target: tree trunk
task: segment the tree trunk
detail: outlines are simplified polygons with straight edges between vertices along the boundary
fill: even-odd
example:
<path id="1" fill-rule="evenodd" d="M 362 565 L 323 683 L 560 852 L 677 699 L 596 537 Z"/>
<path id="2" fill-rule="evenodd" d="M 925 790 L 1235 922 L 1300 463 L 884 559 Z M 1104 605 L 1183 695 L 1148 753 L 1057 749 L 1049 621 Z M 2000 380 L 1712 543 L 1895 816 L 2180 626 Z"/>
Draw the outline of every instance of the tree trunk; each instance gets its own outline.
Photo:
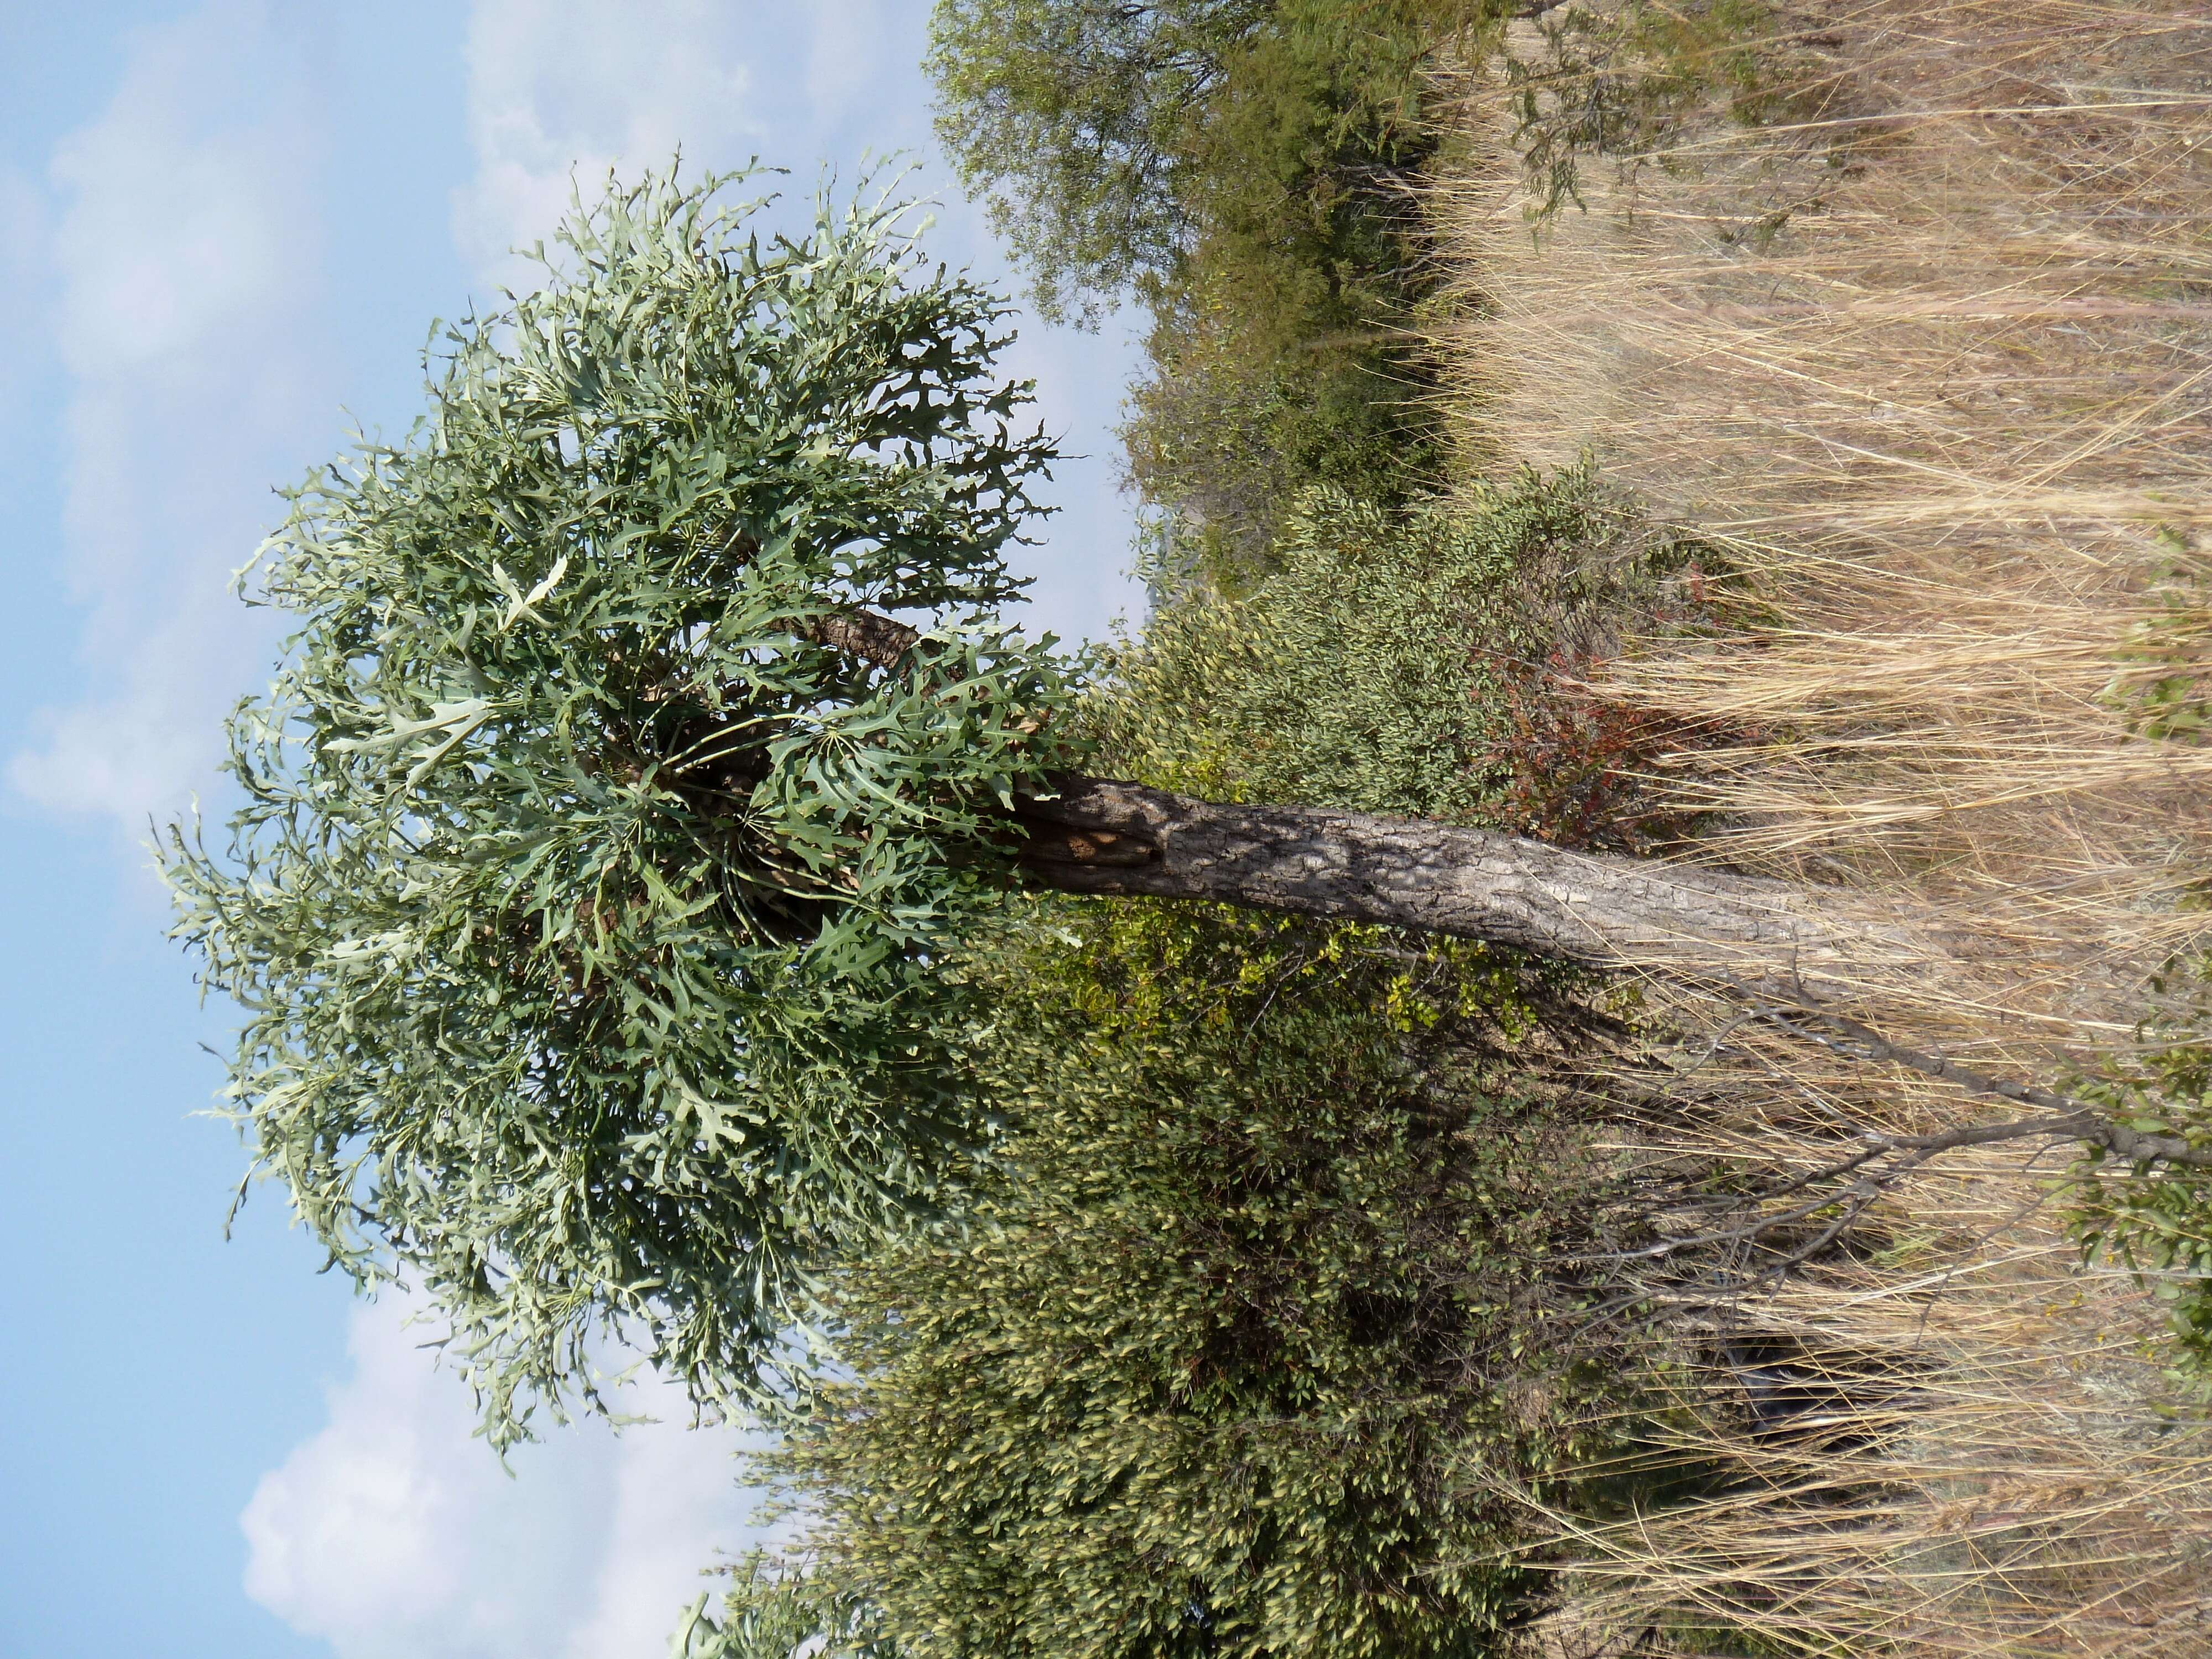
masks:
<path id="1" fill-rule="evenodd" d="M 1021 799 L 1022 866 L 1036 884 L 1079 894 L 1192 898 L 1445 933 L 1595 965 L 1659 967 L 1760 984 L 1858 977 L 1854 969 L 1910 969 L 1937 957 L 1933 942 L 1899 927 L 1847 919 L 1813 890 L 1691 866 L 1572 851 L 1480 829 L 1312 808 L 1227 805 L 1192 799 L 1125 782 L 1069 776 L 1051 796 Z"/>
<path id="2" fill-rule="evenodd" d="M 1579 853 L 1490 830 L 1323 809 L 1210 803 L 1116 781 L 1066 775 L 1052 793 L 1018 800 L 1021 866 L 1035 884 L 1078 894 L 1200 899 L 1449 934 L 1597 966 L 1654 968 L 1801 997 L 1820 981 L 1853 985 L 1942 968 L 1948 957 L 1934 936 L 1893 920 L 1848 915 L 1842 896 L 1676 864 Z M 856 609 L 827 614 L 808 625 L 810 637 L 895 672 L 921 636 L 890 617 Z"/>

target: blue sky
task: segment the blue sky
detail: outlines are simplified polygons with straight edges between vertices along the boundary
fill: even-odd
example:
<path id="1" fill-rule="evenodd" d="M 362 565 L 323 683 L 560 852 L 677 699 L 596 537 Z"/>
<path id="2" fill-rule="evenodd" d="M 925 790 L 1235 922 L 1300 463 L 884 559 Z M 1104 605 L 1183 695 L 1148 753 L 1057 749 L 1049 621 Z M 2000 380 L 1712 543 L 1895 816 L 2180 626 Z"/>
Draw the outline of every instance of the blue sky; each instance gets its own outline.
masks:
<path id="1" fill-rule="evenodd" d="M 0 933 L 7 1065 L 1 1107 L 0 1434 L 0 1656 L 27 1659 L 94 1651 L 217 1659 L 607 1659 L 649 1656 L 717 1547 L 741 1543 L 748 1503 L 732 1484 L 727 1432 L 577 1431 L 521 1455 L 510 1480 L 469 1433 L 468 1402 L 401 1328 L 399 1308 L 354 1304 L 263 1189 L 226 1245 L 220 1223 L 242 1160 L 228 1129 L 204 1119 L 226 1018 L 199 1007 L 142 848 L 147 819 L 221 799 L 212 765 L 222 710 L 265 672 L 273 636 L 224 586 L 274 517 L 270 488 L 337 450 L 349 420 L 397 431 L 412 414 L 427 325 L 520 274 L 502 250 L 548 231 L 577 166 L 588 176 L 684 155 L 701 165 L 781 164 L 803 198 L 819 167 L 904 149 L 927 161 L 918 186 L 945 201 L 933 241 L 941 256 L 1008 281 L 977 213 L 959 202 L 929 146 L 919 0 L 410 3 L 0 3 L 0 567 L 9 583 L 0 678 Z M 1124 331 L 1085 337 L 1029 325 L 1018 364 L 1040 380 L 1047 422 L 1093 458 L 1062 469 L 1048 544 L 1031 556 L 1039 623 L 1085 635 L 1137 600 L 1126 580 L 1130 509 L 1115 489 L 1110 430 L 1133 356 Z"/>

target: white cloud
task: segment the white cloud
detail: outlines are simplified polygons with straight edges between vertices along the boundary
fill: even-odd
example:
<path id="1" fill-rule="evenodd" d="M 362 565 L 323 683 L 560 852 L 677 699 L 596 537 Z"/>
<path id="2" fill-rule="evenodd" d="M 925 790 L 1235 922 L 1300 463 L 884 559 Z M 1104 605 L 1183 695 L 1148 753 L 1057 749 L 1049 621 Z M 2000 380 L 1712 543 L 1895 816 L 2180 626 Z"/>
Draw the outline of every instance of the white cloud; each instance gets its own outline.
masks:
<path id="1" fill-rule="evenodd" d="M 747 108 L 754 76 L 740 49 L 757 30 L 740 7 L 702 0 L 477 0 L 466 36 L 467 125 L 477 165 L 474 179 L 454 196 L 456 244 L 481 276 L 511 285 L 529 280 L 527 268 L 507 256 L 550 234 L 569 205 L 572 176 L 589 196 L 611 167 L 632 176 L 641 167 L 665 165 L 681 144 L 694 166 L 724 168 L 747 159 L 761 139 Z"/>
<path id="2" fill-rule="evenodd" d="M 106 111 L 56 146 L 47 173 L 61 203 L 45 249 L 54 286 L 52 339 L 70 386 L 64 413 L 65 566 L 71 593 L 88 610 L 83 654 L 90 684 L 82 701 L 33 715 L 37 745 L 12 757 L 9 774 L 20 792 L 54 810 L 113 813 L 131 823 L 179 802 L 214 758 L 220 710 L 235 691 L 238 653 L 260 630 L 224 592 L 226 575 L 246 560 L 272 516 L 267 483 L 295 467 L 290 447 L 319 398 L 307 325 L 317 289 L 319 236 L 312 188 L 318 137 L 306 94 L 303 55 L 285 21 L 252 0 L 216 0 L 193 14 L 132 36 L 121 82 Z"/>
<path id="3" fill-rule="evenodd" d="M 699 1572 L 757 1536 L 749 1524 L 758 1497 L 735 1484 L 736 1429 L 692 1430 L 680 1390 L 651 1379 L 627 1385 L 621 1408 L 659 1418 L 617 1432 L 602 1423 L 580 1423 L 513 1454 L 510 1476 L 479 1438 L 466 1390 L 420 1347 L 426 1327 L 403 1328 L 401 1309 L 387 1302 L 356 1310 L 350 1337 L 353 1375 L 328 1390 L 328 1424 L 262 1480 L 240 1519 L 249 1547 L 246 1592 L 303 1634 L 329 1641 L 337 1659 L 658 1659 L 683 1607 L 708 1586 Z"/>

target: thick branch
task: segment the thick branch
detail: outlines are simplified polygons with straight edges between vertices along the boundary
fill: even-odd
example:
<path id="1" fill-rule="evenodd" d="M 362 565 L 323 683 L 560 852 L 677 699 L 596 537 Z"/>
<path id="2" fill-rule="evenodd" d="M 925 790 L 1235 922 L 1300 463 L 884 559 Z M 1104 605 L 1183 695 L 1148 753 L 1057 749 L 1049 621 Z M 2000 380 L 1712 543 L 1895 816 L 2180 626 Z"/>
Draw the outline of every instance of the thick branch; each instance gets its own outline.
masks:
<path id="1" fill-rule="evenodd" d="M 1488 941 L 1592 965 L 1662 967 L 1775 985 L 1877 961 L 1893 969 L 1902 956 L 1929 959 L 1934 946 L 1902 931 L 1844 923 L 1826 915 L 1808 890 L 1693 867 L 1576 852 L 1480 829 L 1328 810 L 1204 802 L 1114 781 L 1071 776 L 1051 798 L 1024 799 L 1017 807 L 1029 836 L 1021 854 L 1025 871 L 1036 884 L 1076 893 L 1210 899 L 1298 914 L 1379 923 Z"/>
<path id="2" fill-rule="evenodd" d="M 1197 898 L 1469 937 L 1596 965 L 1662 966 L 1727 973 L 1741 981 L 1799 984 L 1806 975 L 1875 959 L 1891 968 L 1929 949 L 1925 941 L 1826 919 L 1805 890 L 1691 867 L 1583 854 L 1495 832 L 1430 822 L 1316 809 L 1209 803 L 1115 781 L 1068 776 L 1052 795 L 1024 798 L 1016 810 L 1027 836 L 1022 863 L 1036 883 L 1077 893 Z M 882 614 L 856 608 L 818 617 L 806 631 L 817 642 L 889 670 L 901 665 L 920 632 Z"/>
<path id="3" fill-rule="evenodd" d="M 1981 1095 L 2036 1107 L 2051 1115 L 2001 1125 L 1971 1126 L 1932 1137 L 1881 1137 L 1854 1164 L 1891 1153 L 1921 1158 L 1960 1146 L 2034 1137 L 2079 1139 L 2134 1162 L 2212 1168 L 2212 1152 L 2180 1137 L 2136 1132 L 2051 1091 L 1993 1078 L 1936 1055 L 1890 1042 L 1863 1024 L 1820 1006 L 1813 990 L 1824 977 L 1840 988 L 1866 975 L 1941 968 L 1946 957 L 1937 937 L 1825 912 L 1815 891 L 1713 871 L 1570 850 L 1479 829 L 1340 811 L 1200 801 L 1126 782 L 1069 776 L 1053 796 L 1020 800 L 1023 869 L 1035 884 L 1073 893 L 1199 899 L 1471 938 L 1595 966 L 1668 969 L 1727 989 L 1776 1030 L 1860 1060 L 1899 1065 Z"/>
<path id="4" fill-rule="evenodd" d="M 858 608 L 819 617 L 807 629 L 807 636 L 824 646 L 889 670 L 896 669 L 921 635 L 918 629 L 876 612 Z"/>

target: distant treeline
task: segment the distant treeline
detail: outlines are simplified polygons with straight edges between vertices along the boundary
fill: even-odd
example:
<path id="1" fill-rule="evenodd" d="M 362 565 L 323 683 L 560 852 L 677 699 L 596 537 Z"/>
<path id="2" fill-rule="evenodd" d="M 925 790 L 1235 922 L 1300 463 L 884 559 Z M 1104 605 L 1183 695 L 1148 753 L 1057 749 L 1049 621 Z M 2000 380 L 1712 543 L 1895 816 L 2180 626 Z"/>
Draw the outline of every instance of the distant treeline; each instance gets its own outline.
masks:
<path id="1" fill-rule="evenodd" d="M 1147 363 L 1125 433 L 1129 476 L 1147 501 L 1164 511 L 1172 559 L 1231 586 L 1265 568 L 1286 505 L 1300 489 L 1325 483 L 1393 499 L 1440 471 L 1407 325 L 1427 290 L 1412 184 L 1443 141 L 1431 98 L 1441 57 L 1472 40 L 1496 0 L 948 0 L 937 9 L 929 65 L 941 97 L 938 131 L 969 188 L 985 199 L 1048 313 L 1083 318 L 1127 301 L 1150 311 Z"/>

